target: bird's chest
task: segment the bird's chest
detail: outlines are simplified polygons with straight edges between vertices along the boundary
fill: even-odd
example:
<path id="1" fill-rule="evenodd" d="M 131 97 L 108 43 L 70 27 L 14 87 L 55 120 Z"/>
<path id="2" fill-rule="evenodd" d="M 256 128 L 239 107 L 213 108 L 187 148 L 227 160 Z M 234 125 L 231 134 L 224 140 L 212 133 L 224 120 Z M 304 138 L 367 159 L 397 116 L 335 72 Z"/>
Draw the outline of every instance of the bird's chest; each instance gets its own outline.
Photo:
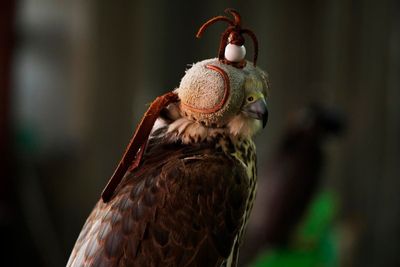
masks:
<path id="1" fill-rule="evenodd" d="M 256 155 L 255 146 L 252 140 L 247 139 L 234 143 L 235 151 L 230 154 L 244 166 L 246 170 L 247 176 L 249 180 L 248 197 L 246 203 L 246 208 L 244 216 L 244 221 L 243 228 L 244 228 L 248 220 L 254 201 L 256 192 L 257 182 L 257 174 L 256 159 Z"/>
<path id="2" fill-rule="evenodd" d="M 245 207 L 244 220 L 243 229 L 245 226 L 251 211 L 254 202 L 256 191 L 257 183 L 256 150 L 254 142 L 250 139 L 243 139 L 239 138 L 235 140 L 220 139 L 218 144 L 225 152 L 238 161 L 245 169 L 247 174 L 248 184 L 248 196 L 246 200 Z"/>
<path id="3" fill-rule="evenodd" d="M 247 174 L 248 184 L 247 192 L 248 192 L 245 205 L 245 209 L 243 215 L 242 225 L 238 231 L 234 244 L 232 248 L 231 254 L 223 266 L 235 266 L 234 262 L 237 262 L 237 258 L 240 246 L 245 230 L 253 205 L 256 193 L 257 181 L 256 155 L 255 146 L 252 140 L 246 139 L 244 140 L 235 140 L 238 142 L 226 143 L 221 145 L 227 153 L 229 149 L 229 154 L 241 164 L 245 169 Z"/>
<path id="4" fill-rule="evenodd" d="M 242 164 L 246 170 L 247 175 L 250 183 L 250 185 L 254 185 L 256 182 L 256 158 L 255 147 L 254 143 L 250 140 L 246 139 L 248 140 L 241 140 L 240 142 L 234 143 L 234 150 L 231 154 L 231 157 L 232 156 Z"/>

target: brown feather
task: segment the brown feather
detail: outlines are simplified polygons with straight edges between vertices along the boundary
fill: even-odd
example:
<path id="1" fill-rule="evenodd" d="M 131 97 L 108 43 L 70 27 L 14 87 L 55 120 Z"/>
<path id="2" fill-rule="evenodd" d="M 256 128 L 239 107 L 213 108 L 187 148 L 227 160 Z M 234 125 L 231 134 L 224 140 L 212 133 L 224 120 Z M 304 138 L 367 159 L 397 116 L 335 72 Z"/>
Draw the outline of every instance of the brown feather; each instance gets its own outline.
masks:
<path id="1" fill-rule="evenodd" d="M 200 143 L 189 145 L 164 142 L 158 138 L 152 138 L 150 142 L 140 167 L 133 172 L 125 176 L 115 191 L 114 196 L 108 204 L 100 200 L 89 217 L 73 250 L 68 266 L 140 266 L 220 266 L 230 254 L 236 237 L 241 229 L 248 196 L 249 180 L 244 167 L 239 161 L 217 148 L 215 142 Z"/>

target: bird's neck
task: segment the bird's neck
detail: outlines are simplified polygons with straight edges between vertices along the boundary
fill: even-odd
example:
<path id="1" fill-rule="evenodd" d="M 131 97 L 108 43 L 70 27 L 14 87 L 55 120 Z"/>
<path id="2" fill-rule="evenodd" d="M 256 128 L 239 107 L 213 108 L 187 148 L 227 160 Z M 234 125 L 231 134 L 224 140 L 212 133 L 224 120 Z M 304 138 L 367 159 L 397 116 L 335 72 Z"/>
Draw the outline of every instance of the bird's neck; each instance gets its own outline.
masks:
<path id="1" fill-rule="evenodd" d="M 153 129 L 152 138 L 160 138 L 172 143 L 179 143 L 189 145 L 195 145 L 203 143 L 207 143 L 212 144 L 214 148 L 238 160 L 246 169 L 248 176 L 251 177 L 255 176 L 255 164 L 256 160 L 255 147 L 253 140 L 247 135 L 244 136 L 232 133 L 232 129 L 228 126 L 219 128 L 205 126 L 180 115 L 172 110 L 170 110 L 168 114 L 164 113 L 157 121 Z"/>
<path id="2" fill-rule="evenodd" d="M 178 141 L 184 144 L 191 144 L 203 142 L 212 142 L 221 139 L 221 137 L 229 139 L 236 143 L 239 143 L 245 140 L 252 142 L 250 135 L 243 135 L 238 131 L 238 127 L 242 127 L 242 125 L 238 125 L 234 120 L 223 127 L 209 127 L 188 118 L 182 115 L 178 107 L 174 105 L 171 105 L 162 112 L 161 116 L 157 121 L 152 132 L 158 131 L 156 130 L 162 128 L 166 129 L 165 134 L 171 142 Z"/>

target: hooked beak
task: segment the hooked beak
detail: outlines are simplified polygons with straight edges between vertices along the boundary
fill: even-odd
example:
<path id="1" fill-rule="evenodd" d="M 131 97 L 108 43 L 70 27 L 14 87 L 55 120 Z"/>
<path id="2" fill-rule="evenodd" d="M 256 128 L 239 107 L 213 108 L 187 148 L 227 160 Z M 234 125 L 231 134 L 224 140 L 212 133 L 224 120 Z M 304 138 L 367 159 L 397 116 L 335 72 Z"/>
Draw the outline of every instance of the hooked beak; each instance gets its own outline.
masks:
<path id="1" fill-rule="evenodd" d="M 266 102 L 264 98 L 260 98 L 254 102 L 247 105 L 243 107 L 242 112 L 246 114 L 248 116 L 255 119 L 262 120 L 263 125 L 263 129 L 266 125 L 268 120 L 268 111 Z"/>

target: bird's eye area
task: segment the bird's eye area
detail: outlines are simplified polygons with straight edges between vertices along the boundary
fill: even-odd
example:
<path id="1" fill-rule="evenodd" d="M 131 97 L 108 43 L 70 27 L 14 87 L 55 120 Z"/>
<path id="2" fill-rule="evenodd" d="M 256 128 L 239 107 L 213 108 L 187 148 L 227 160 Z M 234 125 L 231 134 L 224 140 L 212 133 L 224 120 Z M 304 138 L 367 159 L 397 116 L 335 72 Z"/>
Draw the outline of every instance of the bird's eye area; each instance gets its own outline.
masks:
<path id="1" fill-rule="evenodd" d="M 264 98 L 263 94 L 260 92 L 250 92 L 246 94 L 245 100 L 246 104 L 250 104 L 255 102 L 260 99 Z"/>

